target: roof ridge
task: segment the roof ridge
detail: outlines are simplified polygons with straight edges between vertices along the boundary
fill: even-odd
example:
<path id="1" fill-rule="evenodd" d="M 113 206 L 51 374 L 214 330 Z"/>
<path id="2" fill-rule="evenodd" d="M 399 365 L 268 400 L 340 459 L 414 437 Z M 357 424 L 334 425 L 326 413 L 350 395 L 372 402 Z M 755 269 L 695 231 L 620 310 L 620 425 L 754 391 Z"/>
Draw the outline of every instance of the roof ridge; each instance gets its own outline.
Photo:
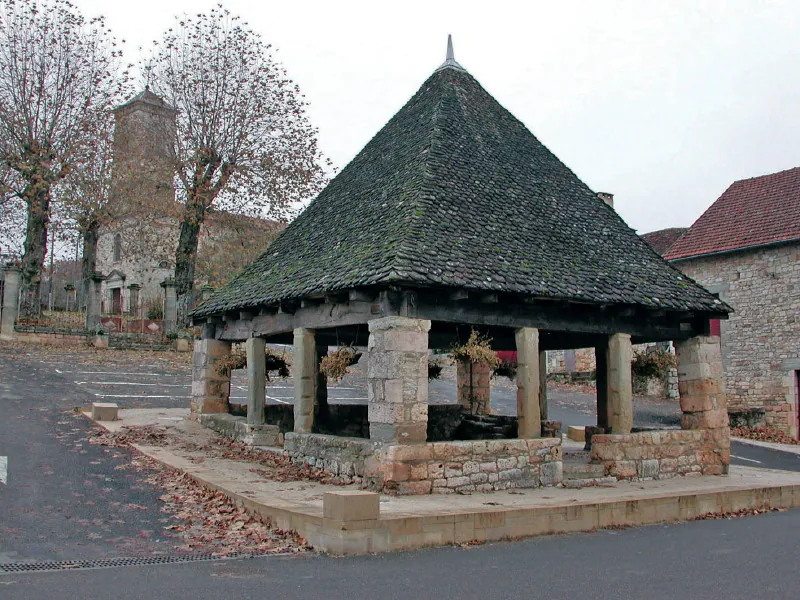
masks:
<path id="1" fill-rule="evenodd" d="M 781 175 L 785 174 L 792 171 L 796 171 L 800 170 L 800 166 L 795 166 L 797 167 L 792 167 L 775 172 L 769 173 L 764 173 L 764 174 L 736 180 L 733 181 L 732 185 L 739 183 L 747 182 L 759 179 Z"/>

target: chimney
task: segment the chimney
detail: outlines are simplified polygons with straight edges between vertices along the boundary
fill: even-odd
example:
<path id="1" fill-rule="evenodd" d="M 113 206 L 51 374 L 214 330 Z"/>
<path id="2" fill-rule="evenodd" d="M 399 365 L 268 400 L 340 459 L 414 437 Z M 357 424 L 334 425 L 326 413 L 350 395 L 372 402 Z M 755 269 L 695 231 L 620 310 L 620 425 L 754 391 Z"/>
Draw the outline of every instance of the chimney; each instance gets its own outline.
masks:
<path id="1" fill-rule="evenodd" d="M 608 205 L 613 208 L 614 206 L 614 195 L 610 193 L 598 192 L 596 195 Z"/>

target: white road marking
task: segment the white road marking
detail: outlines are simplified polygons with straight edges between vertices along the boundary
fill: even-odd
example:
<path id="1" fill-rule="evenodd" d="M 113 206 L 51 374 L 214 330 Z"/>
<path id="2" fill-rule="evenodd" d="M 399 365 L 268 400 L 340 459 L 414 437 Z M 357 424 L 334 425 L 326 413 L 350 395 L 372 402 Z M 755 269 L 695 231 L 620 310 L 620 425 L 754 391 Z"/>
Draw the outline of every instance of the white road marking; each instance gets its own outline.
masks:
<path id="1" fill-rule="evenodd" d="M 0 456 L 0 483 L 7 484 L 8 470 L 8 456 Z"/>
<path id="2" fill-rule="evenodd" d="M 160 395 L 147 395 L 143 394 L 135 395 L 113 394 L 96 394 L 95 392 L 94 396 L 101 398 L 161 398 L 184 399 L 188 399 L 192 396 L 182 396 Z"/>
<path id="3" fill-rule="evenodd" d="M 175 387 L 185 388 L 190 386 L 190 383 L 182 384 L 173 384 L 151 383 L 129 382 L 99 381 L 92 382 L 90 381 L 76 381 L 75 385 L 118 385 L 141 386 Z"/>
<path id="4" fill-rule="evenodd" d="M 731 455 L 731 458 L 735 458 L 741 460 L 749 462 L 757 463 L 758 464 L 762 464 L 762 461 L 747 458 L 735 455 Z"/>
<path id="5" fill-rule="evenodd" d="M 282 399 L 270 396 L 266 396 L 267 399 L 269 399 L 273 400 L 282 404 L 292 404 L 292 403 Z"/>
<path id="6" fill-rule="evenodd" d="M 91 374 L 114 375 L 123 375 L 146 376 L 171 377 L 181 377 L 187 375 L 181 374 L 175 374 L 152 372 L 131 372 L 109 371 L 61 371 L 54 369 L 61 374 L 67 373 L 74 374 Z"/>

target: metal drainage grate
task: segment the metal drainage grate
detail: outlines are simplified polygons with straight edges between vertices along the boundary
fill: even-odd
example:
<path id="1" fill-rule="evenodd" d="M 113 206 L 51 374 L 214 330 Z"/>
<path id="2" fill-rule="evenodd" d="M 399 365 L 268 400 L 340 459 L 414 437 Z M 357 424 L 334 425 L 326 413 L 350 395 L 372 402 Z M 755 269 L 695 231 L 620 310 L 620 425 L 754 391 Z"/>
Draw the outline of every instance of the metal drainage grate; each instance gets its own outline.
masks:
<path id="1" fill-rule="evenodd" d="M 59 561 L 53 561 L 29 563 L 0 563 L 0 574 L 27 572 L 39 572 L 62 571 L 109 568 L 131 566 L 141 566 L 180 563 L 202 561 L 214 561 L 253 558 L 280 555 L 273 553 L 234 553 L 222 556 L 208 553 L 180 556 L 126 557 L 91 560 Z"/>

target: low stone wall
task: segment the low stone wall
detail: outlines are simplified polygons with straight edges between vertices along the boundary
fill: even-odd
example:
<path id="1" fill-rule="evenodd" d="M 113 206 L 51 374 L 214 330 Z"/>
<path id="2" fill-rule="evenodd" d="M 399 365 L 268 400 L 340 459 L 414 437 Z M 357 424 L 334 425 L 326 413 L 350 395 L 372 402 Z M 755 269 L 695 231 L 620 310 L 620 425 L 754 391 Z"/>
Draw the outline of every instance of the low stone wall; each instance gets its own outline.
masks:
<path id="1" fill-rule="evenodd" d="M 380 444 L 361 438 L 350 438 L 331 435 L 287 432 L 284 436 L 284 451 L 294 461 L 322 469 L 334 475 L 360 482 L 364 478 L 376 472 L 376 465 L 373 457 Z"/>
<path id="2" fill-rule="evenodd" d="M 38 328 L 22 328 L 19 326 L 15 327 L 14 340 L 19 341 L 56 345 L 66 345 L 64 346 L 87 344 L 94 339 L 94 335 L 89 336 L 88 332 L 59 332 L 43 330 L 38 330 Z"/>
<path id="3" fill-rule="evenodd" d="M 730 461 L 730 437 L 728 428 L 706 430 L 667 430 L 640 432 L 627 434 L 597 434 L 592 437 L 591 461 L 605 466 L 607 475 L 628 480 L 668 479 L 679 475 L 690 476 L 727 474 Z"/>
<path id="4" fill-rule="evenodd" d="M 442 493 L 464 493 L 555 485 L 562 481 L 562 457 L 561 440 L 556 438 L 443 442 L 402 445 L 387 445 L 363 439 L 316 434 L 285 433 L 284 450 L 293 460 L 323 469 L 331 474 L 361 482 L 369 489 L 400 495 Z"/>
<path id="5" fill-rule="evenodd" d="M 515 488 L 531 488 L 556 484 L 562 481 L 562 457 L 561 440 L 555 438 L 442 442 L 408 445 L 393 445 L 382 448 L 379 455 L 380 477 L 370 483 L 386 492 L 400 494 L 459 493 L 482 492 Z"/>
<path id="6" fill-rule="evenodd" d="M 283 435 L 275 425 L 256 425 L 248 424 L 245 417 L 223 413 L 199 414 L 199 420 L 201 424 L 225 436 L 252 446 L 283 446 Z"/>

